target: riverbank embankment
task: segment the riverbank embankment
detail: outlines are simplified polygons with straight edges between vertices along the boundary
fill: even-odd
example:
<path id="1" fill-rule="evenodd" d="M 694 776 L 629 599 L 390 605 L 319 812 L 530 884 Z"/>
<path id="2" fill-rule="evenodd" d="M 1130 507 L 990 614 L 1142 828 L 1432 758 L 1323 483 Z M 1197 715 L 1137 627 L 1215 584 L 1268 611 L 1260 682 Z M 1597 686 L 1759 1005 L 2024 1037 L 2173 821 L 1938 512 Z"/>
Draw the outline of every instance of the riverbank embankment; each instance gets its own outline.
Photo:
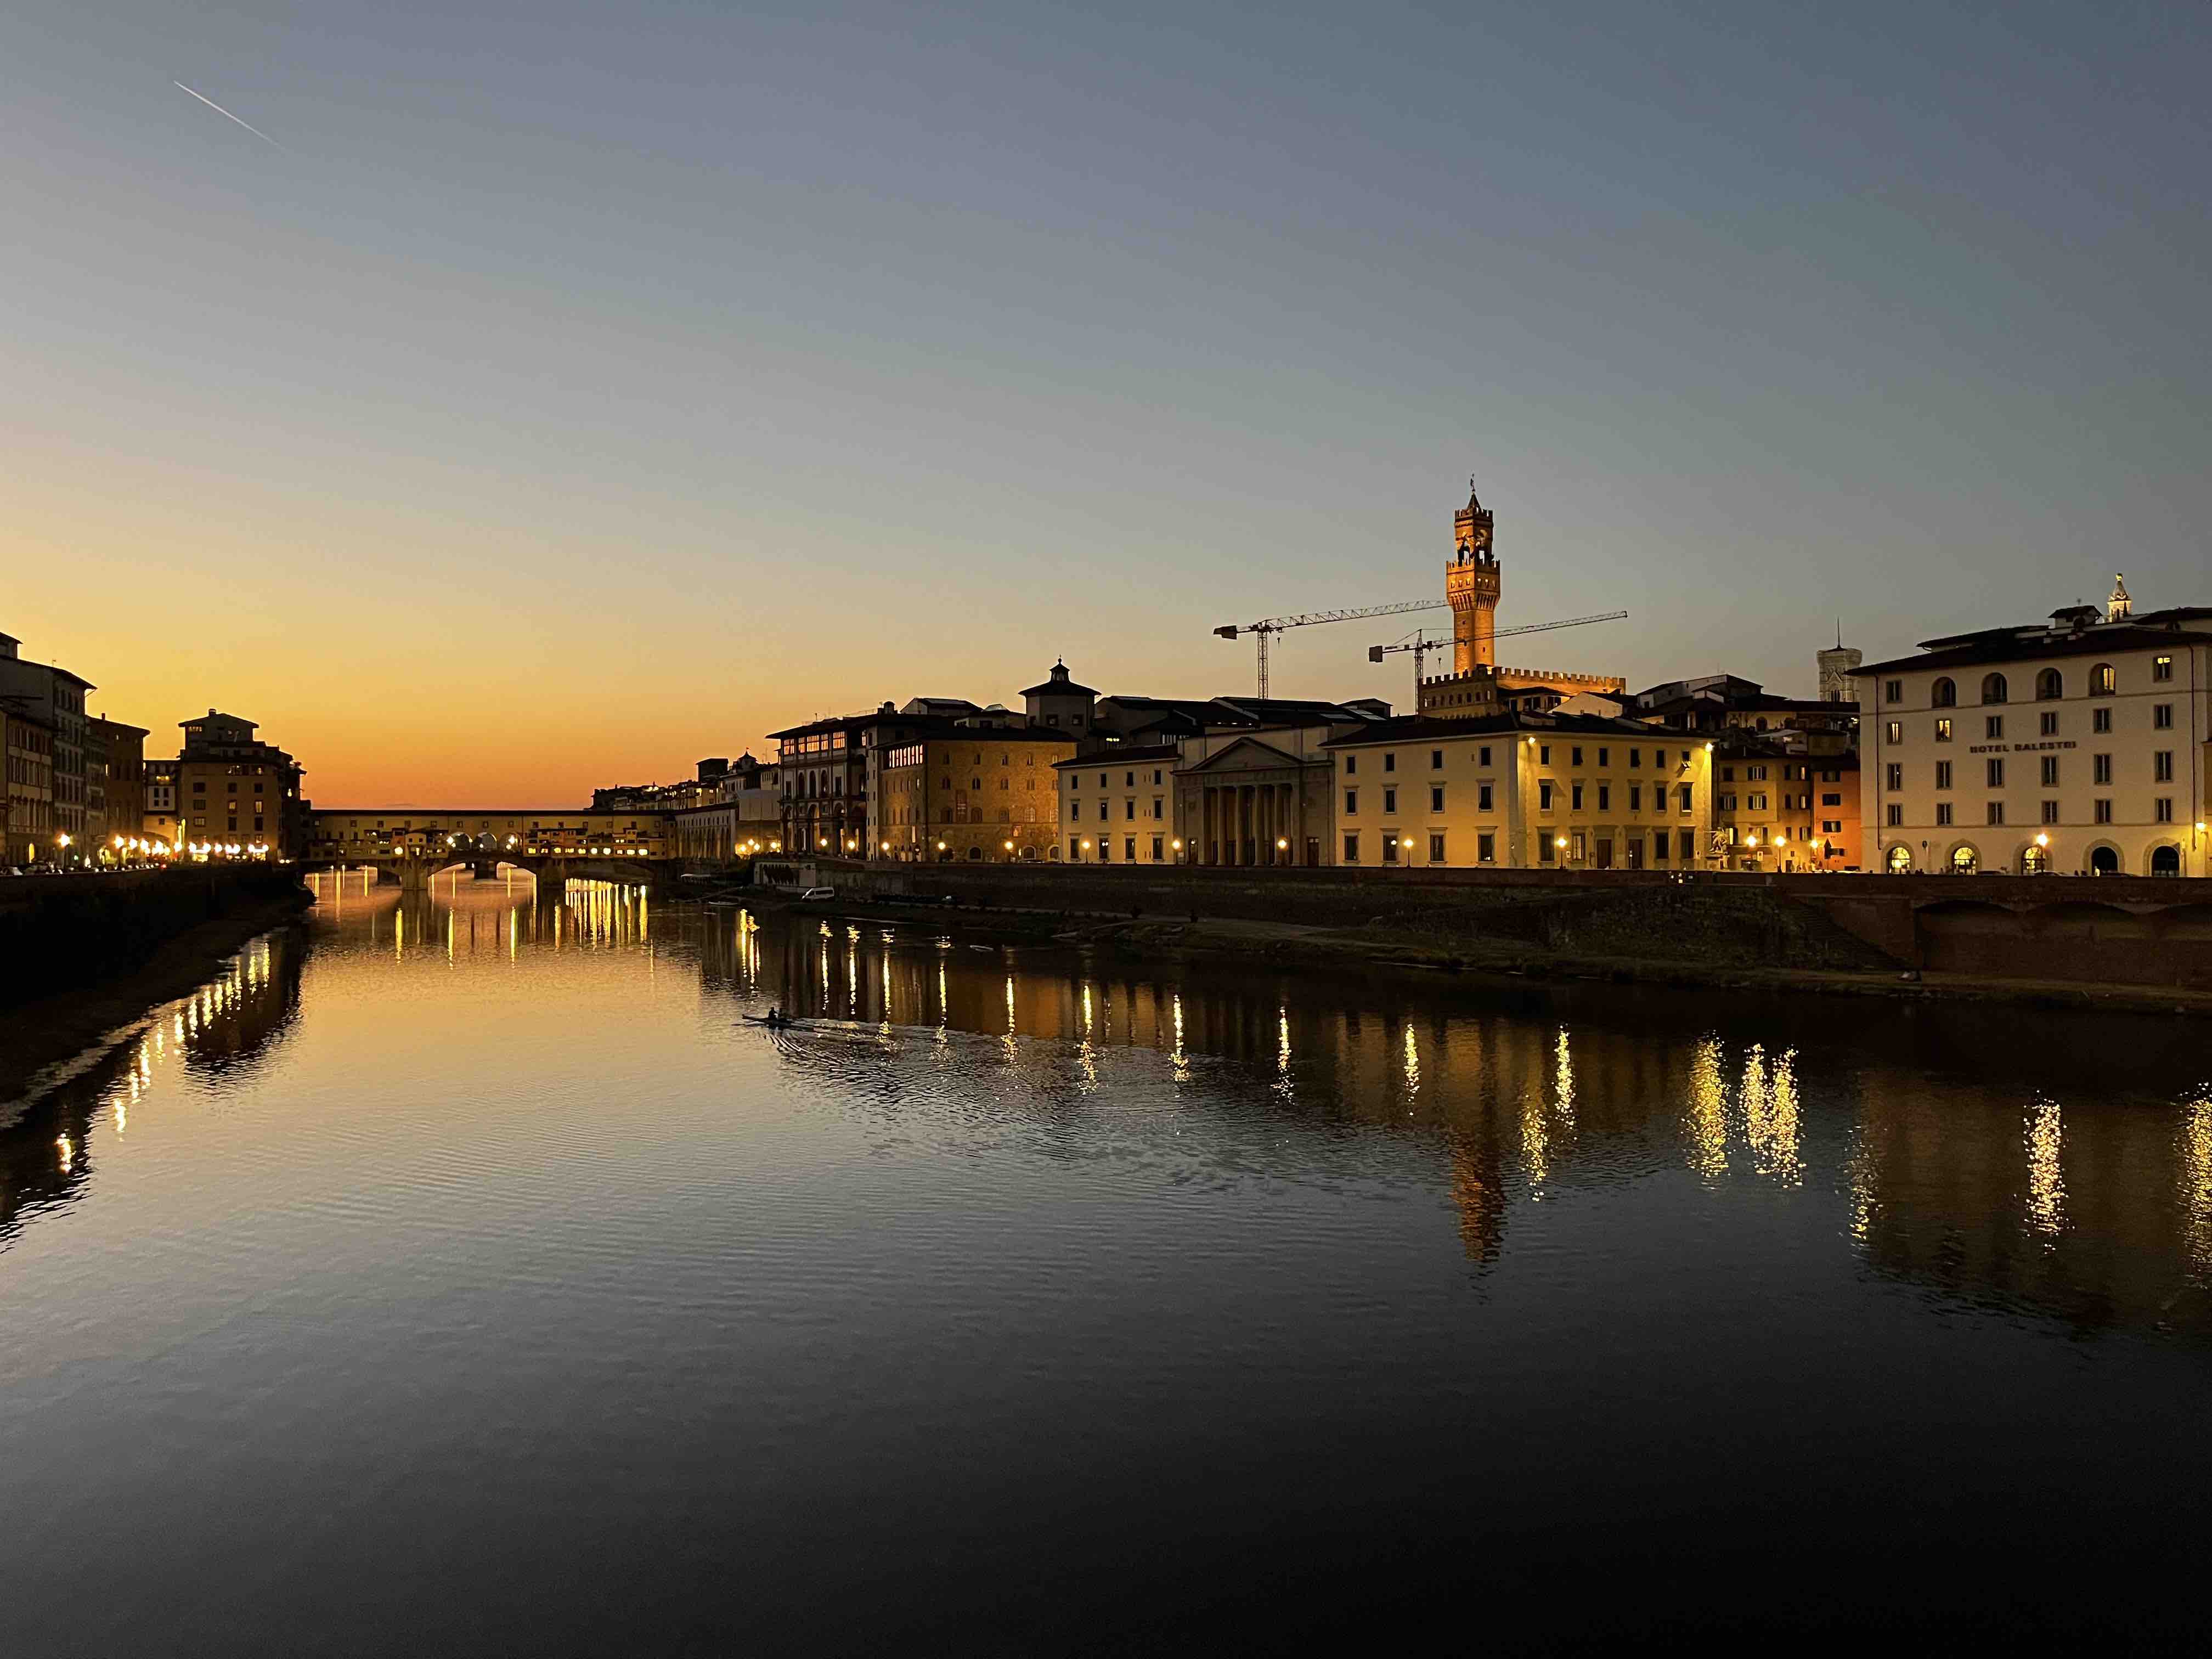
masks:
<path id="1" fill-rule="evenodd" d="M 1699 874 L 1686 879 L 1656 872 L 1253 871 L 990 866 L 839 870 L 837 901 L 818 908 L 937 918 L 963 931 L 981 926 L 1002 937 L 1050 937 L 1133 957 L 1233 956 L 1286 966 L 1462 971 L 1523 978 L 1599 979 L 1747 990 L 1816 990 L 1850 994 L 2212 1012 L 2212 898 L 2179 883 Z"/>
<path id="2" fill-rule="evenodd" d="M 0 884 L 0 1100 L 11 1099 L 42 1068 L 81 1053 L 162 1003 L 191 992 L 252 937 L 295 920 L 313 901 L 295 873 L 281 868 L 198 867 L 108 875 L 10 878 Z"/>

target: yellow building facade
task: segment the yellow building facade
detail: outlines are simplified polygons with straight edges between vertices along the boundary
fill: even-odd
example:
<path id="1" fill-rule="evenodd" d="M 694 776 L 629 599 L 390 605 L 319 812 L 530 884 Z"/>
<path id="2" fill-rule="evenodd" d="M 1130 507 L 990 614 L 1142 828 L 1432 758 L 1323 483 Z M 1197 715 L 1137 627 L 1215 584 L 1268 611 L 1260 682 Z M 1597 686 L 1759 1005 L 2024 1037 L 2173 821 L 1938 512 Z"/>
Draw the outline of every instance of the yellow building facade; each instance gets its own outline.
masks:
<path id="1" fill-rule="evenodd" d="M 960 726 L 917 736 L 886 747 L 874 772 L 876 799 L 871 802 L 876 857 L 903 862 L 999 862 L 1049 860 L 1054 848 L 1059 816 L 1054 764 L 1073 755 L 1078 739 L 1073 732 L 1035 726 Z"/>
<path id="2" fill-rule="evenodd" d="M 1633 722 L 1595 716 L 1506 714 L 1474 721 L 1408 717 L 1340 738 L 1328 745 L 1335 757 L 1337 863 L 1357 866 L 1443 866 L 1583 869 L 1696 869 L 1710 867 L 1711 752 L 1707 744 Z"/>

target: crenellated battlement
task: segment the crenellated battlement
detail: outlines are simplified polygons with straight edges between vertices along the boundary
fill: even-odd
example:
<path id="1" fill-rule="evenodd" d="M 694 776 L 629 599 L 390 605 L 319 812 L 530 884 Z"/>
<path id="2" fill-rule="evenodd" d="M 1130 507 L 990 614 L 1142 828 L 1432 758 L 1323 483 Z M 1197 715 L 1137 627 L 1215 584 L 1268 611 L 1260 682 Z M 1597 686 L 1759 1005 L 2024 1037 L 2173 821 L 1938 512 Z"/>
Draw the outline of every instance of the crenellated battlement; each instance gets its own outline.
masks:
<path id="1" fill-rule="evenodd" d="M 1540 686 L 1552 688 L 1570 694 L 1586 691 L 1608 695 L 1626 693 L 1628 683 L 1622 677 L 1570 672 L 1500 667 L 1495 671 L 1498 684 L 1505 690 Z"/>

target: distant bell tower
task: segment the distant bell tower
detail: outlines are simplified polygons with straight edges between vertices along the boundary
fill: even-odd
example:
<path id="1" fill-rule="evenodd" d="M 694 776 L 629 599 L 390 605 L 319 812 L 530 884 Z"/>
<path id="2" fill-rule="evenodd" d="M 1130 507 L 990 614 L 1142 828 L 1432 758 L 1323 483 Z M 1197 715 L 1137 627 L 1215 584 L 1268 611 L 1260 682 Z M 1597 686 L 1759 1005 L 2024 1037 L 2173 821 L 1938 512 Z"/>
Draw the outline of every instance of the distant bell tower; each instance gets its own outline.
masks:
<path id="1" fill-rule="evenodd" d="M 1447 599 L 1455 613 L 1454 672 L 1464 675 L 1477 668 L 1495 666 L 1495 612 L 1500 594 L 1500 573 L 1492 544 L 1493 514 L 1480 504 L 1471 477 L 1468 504 L 1455 514 L 1455 553 L 1446 571 Z"/>
<path id="2" fill-rule="evenodd" d="M 2124 576 L 2116 574 L 2114 588 L 2108 599 L 2106 621 L 2112 622 L 2131 619 L 2131 599 L 2124 586 Z"/>

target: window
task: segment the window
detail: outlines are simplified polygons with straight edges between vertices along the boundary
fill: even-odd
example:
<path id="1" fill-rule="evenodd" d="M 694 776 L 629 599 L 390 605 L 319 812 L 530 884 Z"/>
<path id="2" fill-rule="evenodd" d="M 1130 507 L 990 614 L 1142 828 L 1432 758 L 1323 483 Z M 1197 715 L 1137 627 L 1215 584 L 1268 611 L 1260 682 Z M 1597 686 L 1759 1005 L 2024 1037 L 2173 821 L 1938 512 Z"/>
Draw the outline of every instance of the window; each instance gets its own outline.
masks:
<path id="1" fill-rule="evenodd" d="M 1886 787 L 1892 791 L 1902 790 L 1904 766 L 1897 763 L 1890 763 L 1886 765 Z"/>
<path id="2" fill-rule="evenodd" d="M 1886 806 L 1886 822 L 1888 827 L 1898 827 L 1902 825 L 1902 807 L 1900 804 L 1892 803 Z"/>
<path id="3" fill-rule="evenodd" d="M 1679 858 L 1680 862 L 1686 864 L 1693 862 L 1695 858 L 1693 832 L 1685 830 L 1679 833 Z"/>
<path id="4" fill-rule="evenodd" d="M 1153 770 L 1152 781 L 1154 787 L 1160 787 L 1163 782 L 1163 771 L 1158 768 Z"/>
<path id="5" fill-rule="evenodd" d="M 1632 812 L 1641 811 L 1641 795 L 1642 792 L 1640 785 L 1630 785 L 1629 789 L 1628 810 Z"/>
<path id="6" fill-rule="evenodd" d="M 1109 814 L 1109 802 L 1103 798 L 1098 804 L 1097 817 L 1101 823 L 1108 820 Z"/>
<path id="7" fill-rule="evenodd" d="M 2059 823 L 2059 802 L 2047 799 L 2041 803 L 2041 822 L 2049 824 Z"/>
<path id="8" fill-rule="evenodd" d="M 2008 683 L 2003 674 L 1993 672 L 1984 677 L 1982 687 L 1982 702 L 1985 704 L 2007 702 L 2008 699 Z"/>
<path id="9" fill-rule="evenodd" d="M 1137 859 L 1137 839 L 1133 836 L 1127 836 L 1124 841 L 1125 853 L 1125 860 L 1134 863 Z"/>
<path id="10" fill-rule="evenodd" d="M 2173 775 L 2173 751 L 2155 751 L 2154 757 L 2154 782 L 2167 782 L 2172 781 Z"/>
<path id="11" fill-rule="evenodd" d="M 2112 801 L 2108 799 L 2099 799 L 2094 802 L 2094 821 L 2100 824 L 2109 824 L 2112 821 Z"/>
<path id="12" fill-rule="evenodd" d="M 1431 833 L 1428 838 L 1428 854 L 1430 862 L 1439 864 L 1446 862 L 1445 837 L 1443 834 Z"/>
<path id="13" fill-rule="evenodd" d="M 1893 704 L 1903 701 L 1903 683 L 1901 679 L 1893 678 L 1884 681 L 1882 696 L 1885 703 Z"/>
<path id="14" fill-rule="evenodd" d="M 2063 696 L 2063 675 L 2056 668 L 2045 668 L 2038 674 L 2036 681 L 2036 696 L 2039 701 L 2056 701 Z"/>
<path id="15" fill-rule="evenodd" d="M 1382 791 L 1382 811 L 1387 814 L 1395 814 L 1397 810 L 1397 790 L 1394 787 L 1388 787 Z M 1386 836 L 1386 847 L 1389 838 Z"/>
<path id="16" fill-rule="evenodd" d="M 2089 683 L 2089 695 L 2093 696 L 2107 696 L 2114 695 L 2116 688 L 2116 677 L 2113 666 L 2109 664 L 2099 664 L 2091 670 Z"/>
<path id="17" fill-rule="evenodd" d="M 1938 708 L 1953 707 L 1956 701 L 1956 690 L 1954 684 L 1948 677 L 1936 679 L 1931 689 L 1931 706 Z"/>
<path id="18" fill-rule="evenodd" d="M 1685 783 L 1679 787 L 1679 811 L 1686 815 L 1692 811 L 1692 786 Z"/>
<path id="19" fill-rule="evenodd" d="M 1383 769 L 1386 774 L 1395 772 L 1395 751 L 1388 751 L 1383 756 Z"/>
<path id="20" fill-rule="evenodd" d="M 1136 803 L 1133 798 L 1125 798 L 1125 821 L 1133 821 L 1136 817 Z"/>
<path id="21" fill-rule="evenodd" d="M 1823 835 L 1838 835 L 1842 833 L 1844 826 L 1841 820 L 1822 820 L 1820 823 L 1820 830 Z"/>
<path id="22" fill-rule="evenodd" d="M 1553 837 L 1547 834 L 1540 834 L 1537 838 L 1539 864 L 1548 865 L 1555 863 L 1555 849 Z"/>
<path id="23" fill-rule="evenodd" d="M 2059 757 L 2054 755 L 2041 757 L 2039 763 L 2039 782 L 2042 787 L 2057 787 L 2059 782 Z"/>
<path id="24" fill-rule="evenodd" d="M 1945 761 L 1936 763 L 1936 789 L 1947 790 L 1952 787 L 1952 763 Z"/>
<path id="25" fill-rule="evenodd" d="M 1938 742 L 1949 742 L 1953 740 L 1954 733 L 1953 720 L 1949 718 L 1939 718 L 1935 724 L 1935 739 Z"/>
<path id="26" fill-rule="evenodd" d="M 1986 716 L 1985 720 L 1985 739 L 1991 740 L 2002 739 L 2003 736 L 2003 716 Z"/>
<path id="27" fill-rule="evenodd" d="M 1430 763 L 1431 769 L 1442 769 L 1444 763 L 1444 750 L 1433 749 L 1431 752 Z"/>
<path id="28" fill-rule="evenodd" d="M 1481 863 L 1493 863 L 1495 860 L 1495 836 L 1490 833 L 1478 835 L 1478 861 Z"/>
<path id="29" fill-rule="evenodd" d="M 1581 746 L 1577 745 L 1571 748 L 1571 764 L 1579 768 L 1583 763 L 1583 751 Z"/>
<path id="30" fill-rule="evenodd" d="M 1547 744 L 1539 745 L 1539 764 L 1548 766 L 1551 763 L 1551 746 Z"/>
<path id="31" fill-rule="evenodd" d="M 1485 782 L 1478 787 L 1478 810 L 1486 813 L 1493 811 L 1493 786 Z"/>
<path id="32" fill-rule="evenodd" d="M 1571 786 L 1571 809 L 1578 811 L 1582 810 L 1583 804 L 1584 787 L 1577 781 Z"/>
<path id="33" fill-rule="evenodd" d="M 1600 811 L 1609 811 L 1609 786 L 1602 783 L 1597 786 L 1597 807 Z"/>
<path id="34" fill-rule="evenodd" d="M 1735 771 L 1734 766 L 1723 766 L 1721 769 L 1720 775 L 1721 781 L 1731 782 L 1735 780 Z"/>
<path id="35" fill-rule="evenodd" d="M 1071 799 L 1069 815 L 1071 823 L 1079 821 L 1081 817 L 1082 805 L 1079 799 Z M 914 809 L 908 809 L 910 812 Z"/>
<path id="36" fill-rule="evenodd" d="M 1479 753 L 1479 766 L 1486 769 L 1492 765 L 1492 749 L 1486 745 L 1480 747 Z"/>
<path id="37" fill-rule="evenodd" d="M 1662 830 L 1654 834 L 1652 839 L 1654 862 L 1665 863 L 1669 860 L 1669 836 Z"/>
<path id="38" fill-rule="evenodd" d="M 2004 802 L 1993 800 L 1986 804 L 1987 815 L 1986 821 L 1989 824 L 2002 825 L 2004 822 Z"/>
<path id="39" fill-rule="evenodd" d="M 1840 807 L 1843 803 L 1840 793 L 1833 792 L 1823 792 L 1820 797 L 1820 804 L 1825 807 Z"/>
<path id="40" fill-rule="evenodd" d="M 2046 711 L 2039 716 L 2039 735 L 2048 737 L 2056 735 L 2059 729 L 2059 715 L 2054 711 Z"/>
<path id="41" fill-rule="evenodd" d="M 2169 703 L 2154 705 L 2154 728 L 2158 729 L 2170 729 L 2172 726 L 2173 706 Z"/>
<path id="42" fill-rule="evenodd" d="M 1358 757 L 1356 754 L 1347 754 L 1345 757 L 1345 769 L 1347 775 L 1356 775 Z"/>
<path id="43" fill-rule="evenodd" d="M 1547 812 L 1552 810 L 1553 785 L 1550 781 L 1543 781 L 1539 783 L 1540 811 Z"/>
<path id="44" fill-rule="evenodd" d="M 1346 833 L 1343 838 L 1343 860 L 1347 864 L 1356 864 L 1359 862 L 1359 836 L 1355 833 Z"/>
<path id="45" fill-rule="evenodd" d="M 1585 835 L 1578 831 L 1571 836 L 1571 856 L 1576 862 L 1587 861 L 1587 842 Z"/>
<path id="46" fill-rule="evenodd" d="M 2112 773 L 2112 757 L 2108 754 L 2097 754 L 2093 756 L 2093 783 L 2100 786 L 2111 784 Z"/>
<path id="47" fill-rule="evenodd" d="M 2169 796 L 2154 799 L 2154 820 L 2164 824 L 2172 822 L 2172 800 Z"/>
<path id="48" fill-rule="evenodd" d="M 1885 724 L 1885 741 L 1891 745 L 1900 744 L 1903 739 L 1903 722 L 1897 720 L 1889 720 Z"/>
<path id="49" fill-rule="evenodd" d="M 1395 865 L 1399 860 L 1399 837 L 1395 833 L 1385 833 L 1382 838 L 1382 862 L 1386 865 Z M 1386 770 L 1389 769 L 1386 763 Z"/>
<path id="50" fill-rule="evenodd" d="M 2004 762 L 2002 758 L 1992 757 L 1985 762 L 1987 787 L 1992 788 L 2001 788 L 2004 787 Z"/>
<path id="51" fill-rule="evenodd" d="M 1936 804 L 1935 810 L 1935 822 L 1938 827 L 1948 827 L 1953 823 L 1952 806 L 1948 802 Z"/>
<path id="52" fill-rule="evenodd" d="M 1155 862 L 1164 861 L 1164 836 L 1155 836 L 1151 838 L 1151 860 Z"/>
<path id="53" fill-rule="evenodd" d="M 1346 790 L 1344 793 L 1344 811 L 1346 816 L 1356 816 L 1358 812 L 1358 790 Z"/>
<path id="54" fill-rule="evenodd" d="M 2112 710 L 2106 707 L 2093 710 L 2093 734 L 2108 734 L 2112 729 Z"/>
<path id="55" fill-rule="evenodd" d="M 1441 787 L 1431 787 L 1430 791 L 1431 805 L 1430 810 L 1433 812 L 1442 812 L 1444 809 L 1444 789 Z"/>
<path id="56" fill-rule="evenodd" d="M 1641 750 L 1632 748 L 1628 750 L 1627 764 L 1632 769 L 1641 767 Z"/>
<path id="57" fill-rule="evenodd" d="M 2170 655 L 2160 655 L 2154 659 L 2152 678 L 2154 682 L 2163 682 L 2171 681 L 2172 678 L 2173 660 Z"/>

